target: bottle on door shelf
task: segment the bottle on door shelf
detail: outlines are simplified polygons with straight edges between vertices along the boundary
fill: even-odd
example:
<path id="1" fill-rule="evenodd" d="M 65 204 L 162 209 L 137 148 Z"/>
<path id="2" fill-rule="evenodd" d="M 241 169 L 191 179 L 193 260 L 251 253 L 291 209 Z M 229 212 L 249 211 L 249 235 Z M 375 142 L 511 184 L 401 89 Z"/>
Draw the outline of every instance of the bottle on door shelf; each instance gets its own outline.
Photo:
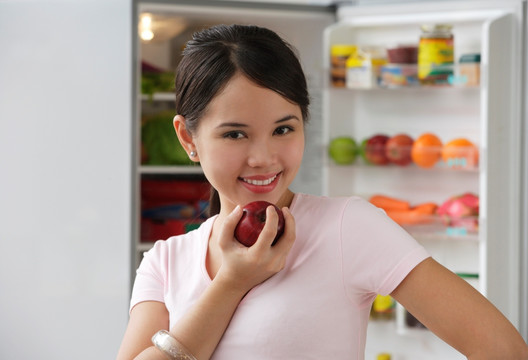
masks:
<path id="1" fill-rule="evenodd" d="M 352 55 L 356 53 L 357 49 L 357 45 L 345 44 L 336 44 L 331 46 L 331 56 L 330 60 L 331 70 L 331 84 L 335 87 L 346 87 L 346 62 L 348 58 Z"/>
<path id="2" fill-rule="evenodd" d="M 395 318 L 395 306 L 396 304 L 393 298 L 389 295 L 377 295 L 372 305 L 370 316 L 372 320 L 391 320 Z"/>
<path id="3" fill-rule="evenodd" d="M 376 360 L 391 360 L 391 354 L 387 353 L 383 352 L 385 353 L 379 353 L 376 358 Z"/>

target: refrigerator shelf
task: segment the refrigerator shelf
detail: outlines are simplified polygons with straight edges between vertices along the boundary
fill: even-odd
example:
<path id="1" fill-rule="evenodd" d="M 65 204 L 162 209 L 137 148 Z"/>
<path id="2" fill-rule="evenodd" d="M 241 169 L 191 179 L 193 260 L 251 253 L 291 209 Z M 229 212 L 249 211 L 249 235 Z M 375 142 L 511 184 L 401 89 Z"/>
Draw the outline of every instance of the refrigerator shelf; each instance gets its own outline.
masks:
<path id="1" fill-rule="evenodd" d="M 443 241 L 450 241 L 479 242 L 478 229 L 472 230 L 462 226 L 451 226 L 439 224 L 424 224 L 422 225 L 401 225 L 405 230 L 418 241 L 432 241 L 436 242 Z"/>
<path id="2" fill-rule="evenodd" d="M 143 165 L 138 168 L 138 172 L 141 174 L 157 174 L 161 175 L 168 174 L 203 174 L 203 171 L 200 165 L 173 165 L 159 166 L 147 165 Z"/>
<path id="3" fill-rule="evenodd" d="M 386 214 L 407 231 L 415 237 L 422 238 L 444 240 L 459 240 L 478 241 L 479 220 L 478 216 L 463 216 L 459 217 L 443 215 L 423 215 L 414 213 L 411 211 L 402 211 L 401 213 L 396 211 L 391 211 Z"/>
<path id="4" fill-rule="evenodd" d="M 418 79 L 419 66 L 415 64 L 388 64 L 381 67 L 378 86 L 382 88 L 395 88 L 418 87 L 422 88 L 439 87 L 448 88 L 452 87 L 473 88 L 480 88 L 480 64 L 463 64 L 436 66 L 432 66 L 430 70 L 433 75 L 430 79 L 425 81 Z"/>
<path id="5" fill-rule="evenodd" d="M 455 173 L 459 172 L 468 173 L 479 173 L 479 166 L 473 166 L 451 165 L 451 163 L 440 162 L 429 168 L 420 167 L 414 164 L 410 164 L 405 166 L 401 166 L 394 164 L 379 165 L 369 164 L 361 161 L 359 162 L 347 165 L 340 165 L 333 163 L 328 164 L 329 168 L 351 168 L 365 170 L 382 170 L 384 169 L 392 171 L 412 172 L 416 171 L 443 172 L 450 172 Z M 463 164 L 462 161 L 458 163 Z"/>
<path id="6" fill-rule="evenodd" d="M 355 148 L 341 144 L 331 140 L 328 150 L 329 156 L 336 165 L 361 165 L 367 167 L 376 166 L 380 167 L 395 166 L 406 168 L 412 166 L 428 169 L 462 170 L 471 171 L 478 170 L 479 156 L 479 148 L 465 138 L 457 138 L 443 144 L 440 139 L 435 136 L 441 146 L 426 146 L 421 136 L 413 140 L 410 136 L 405 135 L 413 145 L 402 145 L 401 140 L 397 140 L 402 134 L 391 137 L 382 134 L 378 134 L 364 140 L 360 145 Z M 373 144 L 369 142 L 381 137 L 390 139 L 384 143 Z"/>
<path id="7" fill-rule="evenodd" d="M 174 102 L 175 100 L 175 94 L 172 92 L 156 92 L 152 94 L 142 94 L 139 96 L 140 100 L 145 101 L 155 101 Z"/>
<path id="8" fill-rule="evenodd" d="M 480 71 L 480 63 L 468 64 L 458 64 L 427 67 L 432 75 L 425 79 L 419 79 L 418 75 L 420 67 L 416 64 L 398 64 L 390 63 L 378 67 L 370 66 L 363 66 L 347 70 L 345 86 L 333 85 L 331 86 L 336 89 L 359 90 L 388 89 L 404 89 L 408 88 L 429 89 L 447 88 L 478 89 L 481 87 Z"/>

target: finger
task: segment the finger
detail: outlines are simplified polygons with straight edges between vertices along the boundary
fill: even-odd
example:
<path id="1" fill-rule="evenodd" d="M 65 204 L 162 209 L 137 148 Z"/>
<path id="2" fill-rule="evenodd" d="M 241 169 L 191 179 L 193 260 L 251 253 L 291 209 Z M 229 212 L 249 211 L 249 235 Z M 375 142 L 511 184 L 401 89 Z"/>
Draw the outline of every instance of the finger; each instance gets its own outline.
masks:
<path id="1" fill-rule="evenodd" d="M 229 215 L 227 216 L 222 225 L 220 233 L 219 244 L 222 247 L 233 243 L 235 229 L 242 216 L 243 212 L 240 206 L 241 205 L 237 205 Z"/>
<path id="2" fill-rule="evenodd" d="M 282 210 L 285 222 L 284 230 L 283 234 L 274 247 L 281 249 L 285 248 L 288 252 L 291 247 L 292 247 L 296 237 L 296 231 L 295 220 L 288 207 L 283 207 Z"/>
<path id="3" fill-rule="evenodd" d="M 270 205 L 266 210 L 266 221 L 264 226 L 256 242 L 252 247 L 261 248 L 267 248 L 271 247 L 271 245 L 277 233 L 278 221 L 278 216 L 277 212 L 274 207 Z"/>

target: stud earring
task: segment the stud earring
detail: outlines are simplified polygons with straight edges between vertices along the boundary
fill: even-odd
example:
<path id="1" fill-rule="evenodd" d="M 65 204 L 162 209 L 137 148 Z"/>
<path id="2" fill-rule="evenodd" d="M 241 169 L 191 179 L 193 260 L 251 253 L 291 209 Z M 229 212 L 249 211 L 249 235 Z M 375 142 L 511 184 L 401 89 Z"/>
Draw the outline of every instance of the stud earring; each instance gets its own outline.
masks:
<path id="1" fill-rule="evenodd" d="M 194 157 L 198 154 L 193 150 L 194 151 L 191 151 L 189 155 L 191 156 L 189 157 Z"/>

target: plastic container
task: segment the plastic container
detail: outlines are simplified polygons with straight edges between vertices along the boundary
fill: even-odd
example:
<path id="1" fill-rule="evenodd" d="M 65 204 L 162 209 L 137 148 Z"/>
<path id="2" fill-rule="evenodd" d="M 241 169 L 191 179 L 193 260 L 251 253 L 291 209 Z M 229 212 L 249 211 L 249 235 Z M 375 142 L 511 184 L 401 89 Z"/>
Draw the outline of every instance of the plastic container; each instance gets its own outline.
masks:
<path id="1" fill-rule="evenodd" d="M 388 62 L 392 64 L 416 64 L 417 62 L 418 47 L 415 45 L 399 45 L 397 46 L 388 48 L 387 51 Z"/>
<path id="2" fill-rule="evenodd" d="M 346 87 L 353 89 L 368 89 L 376 87 L 380 83 L 381 75 L 381 69 L 387 62 L 385 51 L 380 48 L 372 47 L 365 47 L 360 49 L 358 48 L 356 52 L 348 57 L 346 64 Z"/>
<path id="3" fill-rule="evenodd" d="M 459 75 L 464 81 L 464 85 L 471 87 L 480 85 L 480 70 L 481 54 L 466 54 L 460 57 L 459 64 Z"/>
<path id="4" fill-rule="evenodd" d="M 362 56 L 355 56 L 353 55 L 348 58 L 346 62 L 346 87 L 351 89 L 366 88 L 372 88 L 376 84 L 376 80 L 375 75 L 373 71 L 372 64 L 370 59 Z"/>
<path id="5" fill-rule="evenodd" d="M 417 68 L 416 64 L 388 64 L 381 67 L 380 81 L 380 85 L 384 87 L 389 87 L 389 88 L 405 86 L 411 86 L 418 85 L 417 72 Z"/>

